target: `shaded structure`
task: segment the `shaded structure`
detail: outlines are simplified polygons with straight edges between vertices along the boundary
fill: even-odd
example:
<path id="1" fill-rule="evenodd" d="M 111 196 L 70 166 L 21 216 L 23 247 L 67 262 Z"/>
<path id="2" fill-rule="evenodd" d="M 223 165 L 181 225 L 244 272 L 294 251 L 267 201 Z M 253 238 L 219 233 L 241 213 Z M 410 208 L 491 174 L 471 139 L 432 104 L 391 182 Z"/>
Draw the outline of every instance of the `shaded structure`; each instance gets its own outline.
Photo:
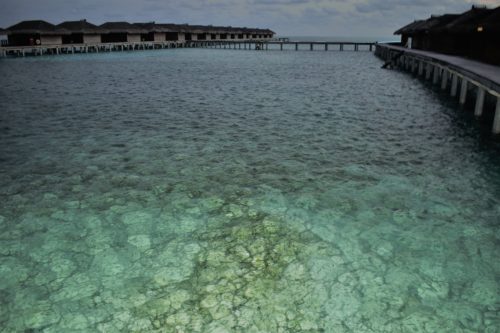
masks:
<path id="1" fill-rule="evenodd" d="M 270 40 L 275 34 L 271 29 L 263 29 L 240 27 L 229 27 L 206 25 L 196 25 L 149 22 L 130 23 L 122 21 L 116 22 L 107 22 L 99 26 L 93 24 L 84 19 L 77 21 L 66 21 L 56 26 L 50 23 L 41 20 L 21 22 L 8 28 L 5 33 L 9 36 L 8 46 L 25 46 L 71 44 L 125 43 L 155 42 L 176 41 L 180 42 L 218 40 L 238 41 L 253 40 Z"/>
<path id="2" fill-rule="evenodd" d="M 17 24 L 7 28 L 8 40 L 8 44 L 11 46 L 36 45 L 55 45 L 62 44 L 62 37 L 71 34 L 68 30 L 61 28 L 42 20 L 33 20 L 31 21 L 23 21 Z"/>
<path id="3" fill-rule="evenodd" d="M 500 40 L 498 36 L 500 20 L 500 7 L 493 9 L 482 7 L 473 6 L 471 9 L 461 14 L 449 14 L 438 16 L 432 16 L 426 20 L 416 21 L 409 24 L 397 30 L 394 34 L 401 35 L 402 45 L 417 49 L 461 56 L 494 64 L 500 65 Z"/>
<path id="4" fill-rule="evenodd" d="M 66 21 L 58 25 L 58 27 L 68 30 L 71 34 L 62 36 L 62 44 L 77 44 L 84 43 L 88 44 L 97 43 L 101 43 L 101 35 L 107 33 L 106 30 L 84 20 L 77 21 Z"/>

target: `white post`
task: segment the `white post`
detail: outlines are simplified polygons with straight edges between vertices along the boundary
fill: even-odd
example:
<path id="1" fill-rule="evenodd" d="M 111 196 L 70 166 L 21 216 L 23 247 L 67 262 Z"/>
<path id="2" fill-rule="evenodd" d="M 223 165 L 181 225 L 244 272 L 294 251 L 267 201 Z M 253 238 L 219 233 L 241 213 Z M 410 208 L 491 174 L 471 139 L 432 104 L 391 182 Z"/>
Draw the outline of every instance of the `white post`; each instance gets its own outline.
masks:
<path id="1" fill-rule="evenodd" d="M 438 66 L 434 66 L 433 79 L 433 84 L 436 85 L 438 83 L 439 77 L 440 68 Z"/>
<path id="2" fill-rule="evenodd" d="M 441 85 L 441 89 L 444 90 L 446 89 L 448 81 L 448 71 L 445 69 L 443 69 Z"/>
<path id="3" fill-rule="evenodd" d="M 462 81 L 460 95 L 459 104 L 464 105 L 466 101 L 467 93 L 467 89 L 468 85 L 467 81 L 464 76 L 462 79 Z"/>
<path id="4" fill-rule="evenodd" d="M 500 96 L 497 96 L 497 100 L 496 107 L 495 116 L 493 124 L 493 134 L 500 134 Z"/>
<path id="5" fill-rule="evenodd" d="M 482 115 L 484 102 L 485 95 L 485 91 L 483 88 L 479 87 L 478 87 L 476 103 L 475 108 L 475 116 L 479 117 L 480 116 Z"/>
<path id="6" fill-rule="evenodd" d="M 457 93 L 458 79 L 457 74 L 452 74 L 452 79 L 451 96 L 454 97 L 455 97 Z"/>

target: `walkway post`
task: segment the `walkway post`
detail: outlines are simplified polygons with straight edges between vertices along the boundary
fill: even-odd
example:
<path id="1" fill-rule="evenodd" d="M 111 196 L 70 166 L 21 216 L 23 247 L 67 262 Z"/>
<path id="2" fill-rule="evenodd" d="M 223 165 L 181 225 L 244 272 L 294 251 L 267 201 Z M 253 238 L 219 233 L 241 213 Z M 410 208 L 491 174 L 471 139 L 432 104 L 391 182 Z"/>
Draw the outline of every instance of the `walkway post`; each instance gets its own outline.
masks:
<path id="1" fill-rule="evenodd" d="M 443 69 L 442 76 L 441 85 L 441 89 L 444 90 L 447 88 L 448 78 L 449 73 L 448 72 L 446 69 Z"/>
<path id="2" fill-rule="evenodd" d="M 497 101 L 496 106 L 495 117 L 493 123 L 493 134 L 500 134 L 500 96 L 497 96 Z"/>
<path id="3" fill-rule="evenodd" d="M 485 95 L 485 91 L 483 88 L 479 87 L 478 86 L 477 96 L 476 100 L 475 111 L 474 115 L 477 117 L 481 116 L 483 111 L 484 99 Z"/>
<path id="4" fill-rule="evenodd" d="M 440 68 L 438 66 L 434 66 L 433 71 L 433 84 L 436 85 L 438 83 L 439 77 Z"/>
<path id="5" fill-rule="evenodd" d="M 467 81 L 464 76 L 464 78 L 462 78 L 462 81 L 461 88 L 459 102 L 460 105 L 464 105 L 466 101 L 467 93 L 467 88 L 468 86 Z"/>
<path id="6" fill-rule="evenodd" d="M 452 79 L 451 96 L 454 97 L 455 97 L 457 93 L 458 79 L 457 74 L 452 74 Z"/>

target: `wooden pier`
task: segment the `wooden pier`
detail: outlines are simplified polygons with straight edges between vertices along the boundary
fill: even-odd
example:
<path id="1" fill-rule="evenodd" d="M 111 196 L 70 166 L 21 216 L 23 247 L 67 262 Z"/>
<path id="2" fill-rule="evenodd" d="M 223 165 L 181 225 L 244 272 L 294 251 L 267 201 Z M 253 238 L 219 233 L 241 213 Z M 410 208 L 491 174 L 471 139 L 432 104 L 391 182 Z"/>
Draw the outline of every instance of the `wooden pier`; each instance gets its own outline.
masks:
<path id="1" fill-rule="evenodd" d="M 147 50 L 188 47 L 186 42 L 172 41 L 166 41 L 164 42 L 132 42 L 110 43 L 82 44 L 61 44 L 51 45 L 0 47 L 0 57 L 15 56 L 22 57 L 30 55 L 34 56 L 67 54 L 84 53 L 96 53 L 103 52 L 124 51 Z"/>
<path id="2" fill-rule="evenodd" d="M 261 50 L 278 50 L 282 51 L 287 50 L 293 50 L 297 51 L 302 50 L 315 51 L 319 50 L 326 51 L 334 50 L 341 51 L 373 51 L 376 43 L 362 42 L 348 42 L 306 41 L 291 41 L 280 40 L 276 41 L 206 41 L 192 41 L 188 42 L 189 47 L 236 49 Z"/>
<path id="3" fill-rule="evenodd" d="M 430 81 L 435 85 L 440 85 L 441 90 L 449 90 L 450 95 L 455 98 L 458 96 L 458 104 L 464 106 L 467 100 L 468 94 L 475 93 L 475 100 L 474 113 L 477 118 L 483 116 L 486 94 L 493 96 L 496 100 L 496 105 L 494 118 L 491 131 L 495 134 L 500 134 L 500 67 L 471 60 L 456 56 L 447 55 L 433 52 L 404 48 L 400 46 L 385 44 L 377 44 L 375 54 L 382 59 L 386 61 L 385 67 L 399 68 L 414 73 L 423 78 Z"/>
<path id="4" fill-rule="evenodd" d="M 316 51 L 318 50 L 331 51 L 335 50 L 342 51 L 373 51 L 376 43 L 338 42 L 301 42 L 279 41 L 260 41 L 256 40 L 240 41 L 199 41 L 174 41 L 152 42 L 132 42 L 110 43 L 82 44 L 59 44 L 53 45 L 0 47 L 0 57 L 17 56 L 16 57 L 66 54 L 85 53 L 92 53 L 122 51 L 147 50 L 174 48 L 210 48 L 229 49 L 252 50 L 293 50 L 297 51 L 302 50 Z"/>

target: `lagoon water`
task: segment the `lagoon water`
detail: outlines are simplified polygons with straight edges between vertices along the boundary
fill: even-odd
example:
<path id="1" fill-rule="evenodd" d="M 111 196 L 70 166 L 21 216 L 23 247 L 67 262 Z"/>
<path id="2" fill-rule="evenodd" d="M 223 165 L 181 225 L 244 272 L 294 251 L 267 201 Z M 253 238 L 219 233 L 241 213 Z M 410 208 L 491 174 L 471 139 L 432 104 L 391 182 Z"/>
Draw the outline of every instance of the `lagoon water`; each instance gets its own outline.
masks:
<path id="1" fill-rule="evenodd" d="M 381 62 L 369 52 L 266 52 L 201 49 L 181 49 L 155 51 L 0 60 L 0 332 L 489 332 L 499 332 L 500 322 L 500 149 L 454 102 L 404 72 L 380 70 Z"/>

